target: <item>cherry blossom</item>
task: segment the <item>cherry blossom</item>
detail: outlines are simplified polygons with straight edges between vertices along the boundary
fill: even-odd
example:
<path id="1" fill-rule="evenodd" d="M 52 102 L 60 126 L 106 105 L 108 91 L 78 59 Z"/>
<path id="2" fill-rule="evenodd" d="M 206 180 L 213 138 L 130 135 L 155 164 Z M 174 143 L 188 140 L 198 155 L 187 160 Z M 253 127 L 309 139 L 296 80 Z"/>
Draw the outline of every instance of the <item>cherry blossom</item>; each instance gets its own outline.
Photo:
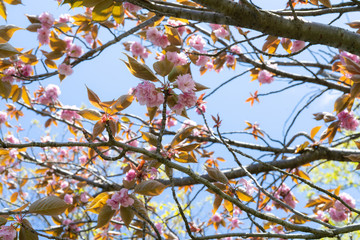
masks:
<path id="1" fill-rule="evenodd" d="M 65 202 L 69 204 L 73 204 L 73 196 L 70 194 L 65 194 L 64 199 Z"/>
<path id="2" fill-rule="evenodd" d="M 77 110 L 75 106 L 63 106 L 64 110 L 63 108 L 59 113 L 60 117 L 65 120 L 69 121 L 73 121 L 81 118 L 81 117 L 78 113 L 77 115 Z"/>
<path id="3" fill-rule="evenodd" d="M 173 62 L 176 66 L 181 65 L 185 65 L 187 62 L 187 58 L 185 54 L 186 53 L 180 52 L 182 53 L 172 52 L 167 52 L 166 55 L 167 59 L 171 62 Z"/>
<path id="4" fill-rule="evenodd" d="M 73 69 L 72 69 L 71 65 L 70 65 L 63 63 L 58 66 L 58 70 L 59 74 L 67 76 L 71 75 L 73 73 Z"/>
<path id="5" fill-rule="evenodd" d="M 61 14 L 59 17 L 59 18 L 58 22 L 61 23 L 66 23 L 71 21 L 71 16 L 68 14 Z"/>
<path id="6" fill-rule="evenodd" d="M 195 83 L 192 78 L 190 74 L 186 74 L 184 75 L 179 75 L 176 80 L 177 86 L 183 93 L 195 91 L 196 90 L 195 85 Z"/>
<path id="7" fill-rule="evenodd" d="M 156 28 L 155 27 L 151 27 L 147 30 L 146 35 L 147 39 L 153 43 L 153 44 L 162 48 L 164 48 L 170 44 L 170 43 L 168 40 L 166 35 L 165 35 L 160 31 Z"/>
<path id="8" fill-rule="evenodd" d="M 196 35 L 192 37 L 189 41 L 189 45 L 197 50 L 202 51 L 204 47 L 206 44 L 205 40 L 203 39 L 201 35 Z"/>
<path id="9" fill-rule="evenodd" d="M 213 31 L 216 37 L 223 38 L 227 37 L 228 35 L 229 37 L 229 32 L 223 27 L 221 27 Z"/>
<path id="10" fill-rule="evenodd" d="M 164 102 L 164 95 L 159 91 L 157 91 L 154 84 L 148 81 L 145 81 L 137 85 L 136 89 L 134 94 L 138 101 L 139 101 L 140 105 L 147 105 L 147 107 L 156 107 L 160 105 Z"/>
<path id="11" fill-rule="evenodd" d="M 296 204 L 297 203 L 295 198 L 289 187 L 284 183 L 277 189 L 278 190 L 274 193 L 274 197 L 284 202 L 290 206 L 290 207 L 295 208 Z M 278 206 L 278 203 L 274 202 L 275 206 Z"/>
<path id="12" fill-rule="evenodd" d="M 50 33 L 51 33 L 49 29 L 47 28 L 42 27 L 42 28 L 37 29 L 38 37 L 38 39 L 41 45 L 46 45 L 50 43 Z"/>
<path id="13" fill-rule="evenodd" d="M 39 17 L 39 21 L 41 22 L 42 26 L 43 27 L 48 29 L 51 28 L 55 20 L 52 14 L 51 14 L 47 12 L 43 12 Z"/>
<path id="14" fill-rule="evenodd" d="M 136 5 L 132 4 L 128 2 L 124 2 L 123 5 L 124 9 L 125 8 L 130 12 L 136 12 L 142 9 L 142 8 Z"/>
<path id="15" fill-rule="evenodd" d="M 71 57 L 77 58 L 81 56 L 83 53 L 83 49 L 79 46 L 75 44 L 73 44 L 71 43 L 67 50 L 67 54 Z"/>
<path id="16" fill-rule="evenodd" d="M 138 56 L 142 58 L 147 58 L 149 54 L 148 53 L 145 47 L 142 46 L 141 43 L 137 42 L 130 42 L 130 50 L 134 56 L 138 57 Z"/>
<path id="17" fill-rule="evenodd" d="M 356 55 L 345 51 L 341 51 L 339 55 L 340 56 L 340 60 L 343 65 L 346 65 L 344 58 L 344 57 L 348 58 L 357 63 L 359 63 L 360 61 L 360 57 Z"/>
<path id="18" fill-rule="evenodd" d="M 266 70 L 260 70 L 258 76 L 258 81 L 261 83 L 265 84 L 269 84 L 273 82 L 274 81 L 273 74 Z"/>
<path id="19" fill-rule="evenodd" d="M 205 66 L 208 62 L 210 59 L 210 57 L 208 56 L 203 55 L 199 55 L 199 56 L 195 64 L 195 65 L 200 66 Z"/>
<path id="20" fill-rule="evenodd" d="M 131 181 L 135 179 L 137 175 L 136 171 L 132 169 L 130 169 L 126 174 L 125 180 L 127 181 Z"/>
<path id="21" fill-rule="evenodd" d="M 359 123 L 359 122 L 351 111 L 350 113 L 347 111 L 341 111 L 337 116 L 340 122 L 340 127 L 344 129 L 354 131 L 358 127 Z"/>
<path id="22" fill-rule="evenodd" d="M 301 50 L 305 47 L 305 42 L 300 40 L 295 40 L 295 42 L 294 40 L 290 49 L 292 53 L 297 52 Z"/>
<path id="23" fill-rule="evenodd" d="M 6 122 L 7 120 L 7 113 L 3 111 L 0 111 L 0 124 L 2 124 Z"/>
<path id="24" fill-rule="evenodd" d="M 12 226 L 1 226 L 0 229 L 0 236 L 2 240 L 14 240 L 16 237 L 16 231 L 14 227 Z"/>
<path id="25" fill-rule="evenodd" d="M 170 18 L 167 22 L 167 24 L 171 26 L 176 27 L 176 28 L 181 36 L 186 30 L 186 28 L 183 22 L 171 19 Z"/>
<path id="26" fill-rule="evenodd" d="M 121 204 L 124 207 L 128 207 L 132 205 L 134 202 L 134 200 L 128 196 L 128 189 L 124 188 L 112 195 L 111 199 L 108 199 L 106 203 L 114 210 L 117 210 Z"/>
<path id="27" fill-rule="evenodd" d="M 238 45 L 234 45 L 230 47 L 230 51 L 237 54 L 241 54 L 241 49 Z"/>
<path id="28" fill-rule="evenodd" d="M 211 217 L 211 221 L 215 223 L 219 223 L 224 219 L 219 215 L 221 214 L 216 213 Z"/>

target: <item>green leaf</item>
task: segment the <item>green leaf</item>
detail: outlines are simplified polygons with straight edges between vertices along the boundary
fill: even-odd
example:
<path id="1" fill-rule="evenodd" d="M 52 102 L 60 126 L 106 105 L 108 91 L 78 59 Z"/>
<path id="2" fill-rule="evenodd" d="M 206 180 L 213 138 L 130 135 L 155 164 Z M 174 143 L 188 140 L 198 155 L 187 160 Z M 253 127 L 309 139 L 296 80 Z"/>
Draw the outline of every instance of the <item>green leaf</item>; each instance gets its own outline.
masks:
<path id="1" fill-rule="evenodd" d="M 94 21 L 101 22 L 105 21 L 111 16 L 112 10 L 114 5 L 113 0 L 104 0 L 96 5 L 93 10 L 92 13 L 92 20 Z"/>
<path id="2" fill-rule="evenodd" d="M 18 27 L 14 25 L 1 25 L 0 28 L 0 43 L 4 43 L 8 42 L 11 38 L 15 31 L 22 29 L 23 28 Z"/>
<path id="3" fill-rule="evenodd" d="M 127 57 L 128 58 L 128 62 L 122 61 L 125 63 L 131 74 L 138 78 L 155 82 L 159 81 L 155 75 L 151 70 L 149 67 L 144 64 L 140 63 L 137 61 L 132 57 L 126 54 L 125 54 Z"/>

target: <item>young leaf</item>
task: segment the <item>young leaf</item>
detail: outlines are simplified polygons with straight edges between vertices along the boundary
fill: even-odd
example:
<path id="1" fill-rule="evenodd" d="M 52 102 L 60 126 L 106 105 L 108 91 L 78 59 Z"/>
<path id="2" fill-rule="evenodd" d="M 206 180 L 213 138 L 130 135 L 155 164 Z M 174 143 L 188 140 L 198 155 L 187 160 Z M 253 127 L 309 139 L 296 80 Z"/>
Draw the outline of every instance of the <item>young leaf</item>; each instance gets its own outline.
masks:
<path id="1" fill-rule="evenodd" d="M 5 5 L 3 1 L 4 0 L 0 0 L 0 16 L 4 18 L 6 21 L 7 19 L 7 13 Z"/>
<path id="2" fill-rule="evenodd" d="M 85 118 L 85 119 L 97 121 L 101 119 L 102 115 L 99 111 L 92 109 L 83 109 L 83 110 L 76 112 L 81 116 Z"/>
<path id="3" fill-rule="evenodd" d="M 92 140 L 93 140 L 100 134 L 104 131 L 106 124 L 107 123 L 100 120 L 94 125 L 92 136 Z"/>
<path id="4" fill-rule="evenodd" d="M 20 231 L 19 236 L 19 240 L 38 240 L 39 238 L 37 234 L 32 231 L 34 231 L 31 224 L 30 223 L 27 219 L 22 219 Z"/>
<path id="5" fill-rule="evenodd" d="M 58 197 L 56 196 L 47 196 L 45 197 L 40 199 L 31 204 L 29 208 L 29 212 L 31 213 L 35 213 L 43 215 L 59 215 L 61 214 L 67 209 L 69 205 L 64 201 Z"/>
<path id="6" fill-rule="evenodd" d="M 8 42 L 11 38 L 15 31 L 22 29 L 23 28 L 18 27 L 14 25 L 1 25 L 0 28 L 0 43 L 4 43 Z"/>
<path id="7" fill-rule="evenodd" d="M 132 57 L 126 54 L 125 54 L 127 57 L 128 58 L 128 62 L 122 61 L 125 63 L 131 74 L 138 78 L 155 82 L 159 81 L 155 75 L 151 70 L 149 67 L 144 64 L 140 63 L 137 61 Z"/>
<path id="8" fill-rule="evenodd" d="M 187 127 L 183 129 L 176 133 L 176 134 L 170 145 L 172 146 L 170 147 L 174 147 L 175 146 L 184 140 L 189 136 L 191 135 L 193 129 L 197 127 L 195 126 L 191 126 Z"/>
<path id="9" fill-rule="evenodd" d="M 87 209 L 87 211 L 90 211 L 95 213 L 99 213 L 100 208 L 102 208 L 106 203 L 106 202 L 109 198 L 109 194 L 108 192 L 105 192 L 101 193 L 94 198 L 90 204 Z"/>
<path id="10" fill-rule="evenodd" d="M 112 10 L 112 15 L 117 24 L 119 24 L 119 25 L 123 23 L 124 17 L 124 9 L 122 3 L 116 2 Z"/>
<path id="11" fill-rule="evenodd" d="M 323 5 L 329 8 L 333 8 L 332 7 L 330 0 L 319 0 Z"/>
<path id="12" fill-rule="evenodd" d="M 101 102 L 100 98 L 90 89 L 87 87 L 86 86 L 88 94 L 88 98 L 91 104 L 96 107 L 100 109 L 102 109 Z"/>
<path id="13" fill-rule="evenodd" d="M 99 213 L 97 223 L 96 228 L 100 228 L 104 226 L 109 223 L 109 222 L 114 215 L 116 211 L 114 209 L 113 211 L 110 205 L 105 204 L 101 209 Z"/>
<path id="14" fill-rule="evenodd" d="M 3 43 L 1 44 L 0 45 L 0 58 L 3 58 L 10 57 L 17 54 L 21 54 L 21 52 L 20 52 L 11 45 L 8 43 Z"/>
<path id="15" fill-rule="evenodd" d="M 315 127 L 311 130 L 311 131 L 310 135 L 312 139 L 313 139 L 318 132 L 321 128 L 323 126 L 317 126 Z"/>
<path id="16" fill-rule="evenodd" d="M 213 204 L 213 210 L 212 210 L 214 214 L 216 211 L 217 211 L 221 204 L 223 200 L 223 198 L 216 194 L 215 195 L 215 196 Z"/>
<path id="17" fill-rule="evenodd" d="M 140 194 L 147 196 L 156 196 L 161 194 L 166 187 L 167 186 L 155 180 L 150 179 L 150 180 L 143 181 L 138 184 L 134 189 L 134 192 Z"/>
<path id="18" fill-rule="evenodd" d="M 236 194 L 240 200 L 248 202 L 251 201 L 253 201 L 253 197 L 249 195 L 244 191 L 242 189 L 238 188 L 236 191 Z"/>
<path id="19" fill-rule="evenodd" d="M 132 206 L 133 207 L 138 211 L 136 211 L 134 212 L 136 216 L 140 218 L 140 219 L 144 219 L 144 217 L 147 219 L 149 219 L 147 211 L 143 202 L 132 195 L 129 196 L 134 200 L 134 202 Z"/>
<path id="20" fill-rule="evenodd" d="M 92 12 L 92 19 L 93 21 L 102 22 L 107 20 L 111 15 L 113 8 L 113 0 L 103 0 L 105 1 L 100 1 L 94 8 Z"/>
<path id="21" fill-rule="evenodd" d="M 142 136 L 143 139 L 150 144 L 156 147 L 157 147 L 157 137 L 153 134 L 146 132 L 141 132 Z"/>
<path id="22" fill-rule="evenodd" d="M 132 207 L 125 207 L 121 206 L 120 209 L 120 214 L 121 218 L 124 223 L 126 227 L 129 227 L 130 224 L 133 219 L 135 214 L 134 215 L 134 211 L 130 208 Z"/>
<path id="23" fill-rule="evenodd" d="M 166 57 L 164 60 L 158 61 L 153 64 L 153 67 L 157 74 L 158 74 L 163 77 L 167 76 L 172 70 L 174 66 L 174 63 L 170 62 Z"/>
<path id="24" fill-rule="evenodd" d="M 225 184 L 228 184 L 229 181 L 223 172 L 222 173 L 219 169 L 215 168 L 212 168 L 208 166 L 205 166 L 205 169 L 208 173 L 209 177 L 215 180 Z"/>
<path id="25" fill-rule="evenodd" d="M 123 110 L 130 106 L 134 99 L 134 96 L 132 95 L 121 95 L 112 106 L 111 109 L 112 109 L 111 114 L 113 114 L 115 113 Z"/>

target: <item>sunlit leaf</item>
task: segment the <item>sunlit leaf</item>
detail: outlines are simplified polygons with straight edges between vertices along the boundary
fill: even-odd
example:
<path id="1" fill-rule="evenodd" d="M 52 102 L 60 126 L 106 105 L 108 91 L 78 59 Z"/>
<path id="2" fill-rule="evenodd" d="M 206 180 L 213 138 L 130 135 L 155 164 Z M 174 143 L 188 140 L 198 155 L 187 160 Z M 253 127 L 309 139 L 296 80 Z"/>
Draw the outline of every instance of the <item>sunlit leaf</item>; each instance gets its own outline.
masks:
<path id="1" fill-rule="evenodd" d="M 191 135 L 193 129 L 197 127 L 195 126 L 191 126 L 187 127 L 178 131 L 174 137 L 170 145 L 171 145 L 172 148 L 184 140 Z"/>
<path id="2" fill-rule="evenodd" d="M 6 7 L 3 1 L 4 0 L 0 0 L 0 16 L 4 18 L 6 21 L 7 19 L 7 14 Z"/>
<path id="3" fill-rule="evenodd" d="M 110 16 L 112 12 L 113 6 L 113 0 L 106 0 L 102 1 L 95 6 L 92 12 L 92 19 L 93 21 L 102 22 L 107 20 Z"/>
<path id="4" fill-rule="evenodd" d="M 1 44 L 0 45 L 0 58 L 4 58 L 13 56 L 14 55 L 22 53 L 20 52 L 11 45 L 8 43 L 3 43 Z"/>
<path id="5" fill-rule="evenodd" d="M 112 10 L 112 15 L 114 19 L 117 24 L 122 24 L 124 19 L 124 9 L 122 3 L 116 2 L 114 5 L 114 6 Z"/>
<path id="6" fill-rule="evenodd" d="M 29 212 L 32 213 L 37 213 L 43 215 L 58 215 L 63 213 L 69 206 L 65 201 L 56 196 L 47 196 L 45 197 L 40 199 L 31 204 L 29 208 Z"/>
<path id="7" fill-rule="evenodd" d="M 94 109 L 84 109 L 77 112 L 77 113 L 84 118 L 90 120 L 97 121 L 101 119 L 102 115 L 100 112 Z"/>
<path id="8" fill-rule="evenodd" d="M 0 43 L 5 43 L 9 41 L 14 33 L 16 33 L 14 32 L 23 28 L 18 27 L 14 25 L 1 25 L 0 28 Z"/>
<path id="9" fill-rule="evenodd" d="M 150 180 L 143 181 L 138 184 L 134 189 L 134 193 L 135 191 L 136 193 L 148 196 L 156 196 L 162 193 L 163 191 L 166 187 L 167 186 L 155 180 L 149 179 Z"/>
<path id="10" fill-rule="evenodd" d="M 125 63 L 131 74 L 138 78 L 155 82 L 159 81 L 149 67 L 144 64 L 137 61 L 132 57 L 126 54 L 125 55 L 127 56 L 128 60 L 128 62 L 122 61 Z"/>
<path id="11" fill-rule="evenodd" d="M 129 227 L 130 224 L 133 219 L 135 214 L 133 210 L 129 207 L 125 207 L 121 206 L 120 209 L 120 214 L 121 218 L 124 223 L 126 227 Z"/>

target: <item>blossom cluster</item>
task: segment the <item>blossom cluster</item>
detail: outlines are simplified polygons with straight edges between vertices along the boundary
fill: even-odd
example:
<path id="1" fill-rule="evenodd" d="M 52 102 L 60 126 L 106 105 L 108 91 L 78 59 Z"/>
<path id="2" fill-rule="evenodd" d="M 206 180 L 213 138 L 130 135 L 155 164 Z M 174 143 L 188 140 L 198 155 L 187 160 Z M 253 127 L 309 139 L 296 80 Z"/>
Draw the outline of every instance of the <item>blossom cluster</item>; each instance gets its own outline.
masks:
<path id="1" fill-rule="evenodd" d="M 57 100 L 58 98 L 61 93 L 60 89 L 57 85 L 51 84 L 49 84 L 44 90 L 42 93 L 42 95 L 38 98 L 38 102 L 45 105 L 50 104 L 54 104 Z"/>
<path id="2" fill-rule="evenodd" d="M 295 208 L 297 202 L 295 197 L 291 191 L 291 190 L 284 182 L 277 190 L 274 194 L 274 197 L 284 202 L 290 206 L 291 208 Z M 274 202 L 274 205 L 277 206 L 278 206 L 278 203 Z"/>
<path id="3" fill-rule="evenodd" d="M 134 91 L 134 94 L 138 101 L 139 101 L 140 105 L 145 105 L 148 107 L 157 107 L 163 103 L 164 101 L 164 95 L 158 90 L 156 88 L 154 84 L 148 81 L 143 81 L 142 83 L 138 84 Z"/>
<path id="4" fill-rule="evenodd" d="M 167 37 L 163 32 L 159 30 L 155 27 L 151 27 L 146 31 L 146 35 L 147 39 L 148 40 L 154 44 L 156 46 L 160 46 L 158 47 L 164 48 L 171 44 L 170 43 Z"/>
<path id="5" fill-rule="evenodd" d="M 120 205 L 124 207 L 128 207 L 132 205 L 134 202 L 134 201 L 128 194 L 128 189 L 124 188 L 112 195 L 111 199 L 108 199 L 106 203 L 114 210 L 116 210 L 118 209 Z"/>
<path id="6" fill-rule="evenodd" d="M 176 80 L 177 88 L 181 90 L 183 92 L 179 95 L 178 96 L 178 100 L 176 104 L 172 107 L 172 109 L 175 113 L 179 115 L 184 111 L 185 107 L 191 107 L 195 106 L 197 99 L 197 98 L 194 91 L 196 90 L 195 86 L 196 86 L 190 74 L 186 74 L 184 75 L 179 75 Z"/>
<path id="7" fill-rule="evenodd" d="M 15 239 L 17 234 L 16 235 L 16 231 L 14 227 L 12 226 L 1 226 L 0 229 L 0 238 L 3 240 L 13 240 Z"/>
<path id="8" fill-rule="evenodd" d="M 41 45 L 46 45 L 50 43 L 50 33 L 51 33 L 50 29 L 54 23 L 55 19 L 54 19 L 53 15 L 47 12 L 43 12 L 39 17 L 39 20 L 41 24 L 41 29 L 40 27 L 37 31 L 38 35 L 38 39 Z"/>
<path id="9" fill-rule="evenodd" d="M 20 81 L 21 79 L 21 77 L 28 77 L 32 75 L 33 71 L 32 67 L 30 64 L 26 64 L 24 63 L 20 60 L 17 61 L 13 63 L 15 65 L 8 68 L 3 71 L 3 76 L 1 79 L 1 81 L 6 82 L 13 83 L 14 80 Z"/>
<path id="10" fill-rule="evenodd" d="M 344 129 L 354 131 L 358 127 L 359 123 L 359 122 L 354 115 L 353 112 L 343 111 L 337 115 L 337 116 L 340 122 L 340 127 Z"/>
<path id="11" fill-rule="evenodd" d="M 350 212 L 348 208 L 339 201 L 337 199 L 334 204 L 334 207 L 330 208 L 329 211 L 330 216 L 334 221 L 339 222 L 344 220 L 347 219 L 349 212 Z M 350 196 L 349 194 L 345 193 L 341 193 L 339 196 L 342 200 L 350 206 L 350 207 L 355 208 L 355 199 Z"/>

